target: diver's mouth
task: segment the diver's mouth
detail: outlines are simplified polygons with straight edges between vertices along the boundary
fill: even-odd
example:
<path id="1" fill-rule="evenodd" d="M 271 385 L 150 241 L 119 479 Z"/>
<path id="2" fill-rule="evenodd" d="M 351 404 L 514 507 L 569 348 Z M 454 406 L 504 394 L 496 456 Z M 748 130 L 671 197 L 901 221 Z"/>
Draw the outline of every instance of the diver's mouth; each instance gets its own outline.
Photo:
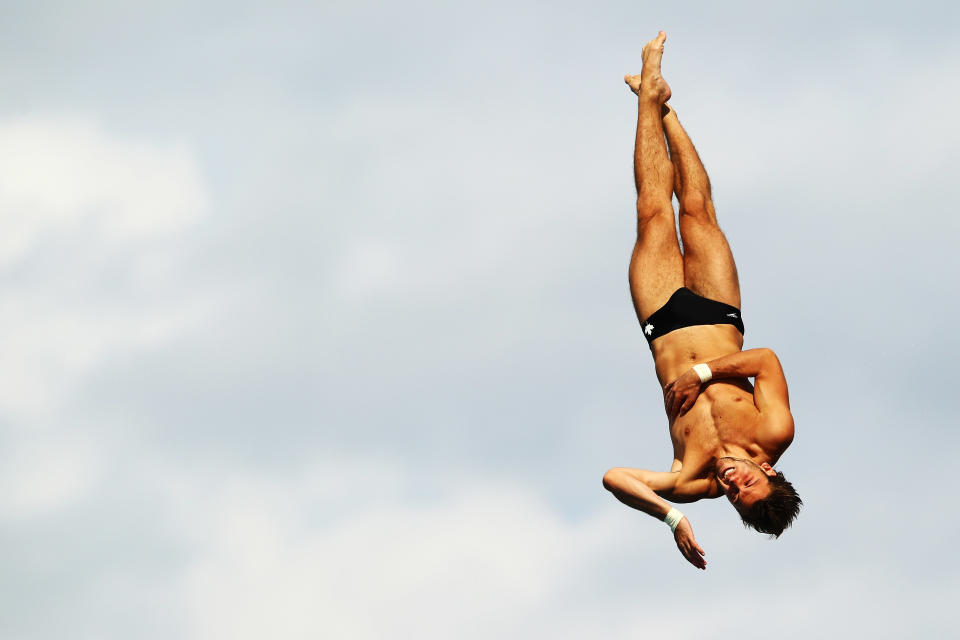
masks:
<path id="1" fill-rule="evenodd" d="M 719 478 L 725 482 L 728 482 L 728 478 L 730 474 L 734 471 L 734 466 L 729 466 L 724 469 L 718 474 Z"/>

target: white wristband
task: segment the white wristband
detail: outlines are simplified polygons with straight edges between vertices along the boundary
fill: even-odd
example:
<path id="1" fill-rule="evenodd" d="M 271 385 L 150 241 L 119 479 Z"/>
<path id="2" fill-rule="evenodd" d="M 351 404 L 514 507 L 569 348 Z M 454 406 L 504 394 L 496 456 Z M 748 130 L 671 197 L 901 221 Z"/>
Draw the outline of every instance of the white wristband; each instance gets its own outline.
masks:
<path id="1" fill-rule="evenodd" d="M 676 529 L 678 525 L 685 515 L 675 508 L 671 508 L 664 519 L 664 522 L 670 527 L 672 532 Z"/>
<path id="2" fill-rule="evenodd" d="M 704 363 L 700 363 L 693 366 L 693 370 L 696 372 L 700 379 L 702 384 L 707 382 L 712 379 L 712 372 L 708 365 Z"/>

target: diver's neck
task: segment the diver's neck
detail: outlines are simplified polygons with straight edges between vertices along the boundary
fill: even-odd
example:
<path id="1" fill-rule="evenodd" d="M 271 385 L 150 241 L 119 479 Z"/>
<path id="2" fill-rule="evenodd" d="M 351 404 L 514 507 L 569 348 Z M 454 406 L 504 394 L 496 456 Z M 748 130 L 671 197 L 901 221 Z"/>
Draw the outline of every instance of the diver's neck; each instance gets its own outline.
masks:
<path id="1" fill-rule="evenodd" d="M 763 450 L 758 447 L 751 447 L 750 450 L 734 444 L 728 443 L 721 446 L 717 455 L 717 459 L 727 457 L 751 461 L 758 465 L 764 462 L 771 463 L 770 458 Z"/>

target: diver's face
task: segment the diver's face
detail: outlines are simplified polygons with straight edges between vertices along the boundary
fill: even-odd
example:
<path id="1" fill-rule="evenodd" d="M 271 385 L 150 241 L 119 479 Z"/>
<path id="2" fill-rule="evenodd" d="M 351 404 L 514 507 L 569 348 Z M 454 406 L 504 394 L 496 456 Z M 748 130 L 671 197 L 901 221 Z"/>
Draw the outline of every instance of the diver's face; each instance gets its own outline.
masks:
<path id="1" fill-rule="evenodd" d="M 758 465 L 749 460 L 727 457 L 718 459 L 716 466 L 716 475 L 718 483 L 725 493 L 729 501 L 738 509 L 751 506 L 758 501 L 768 496 L 770 491 L 768 476 L 775 476 L 776 472 L 766 463 Z"/>

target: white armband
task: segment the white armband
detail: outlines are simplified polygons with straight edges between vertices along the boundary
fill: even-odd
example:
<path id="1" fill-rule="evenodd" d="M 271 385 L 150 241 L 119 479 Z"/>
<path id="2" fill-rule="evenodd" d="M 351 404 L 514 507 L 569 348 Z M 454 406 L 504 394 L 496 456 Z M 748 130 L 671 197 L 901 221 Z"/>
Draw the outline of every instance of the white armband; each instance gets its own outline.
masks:
<path id="1" fill-rule="evenodd" d="M 664 519 L 664 522 L 670 527 L 672 532 L 676 532 L 675 531 L 678 525 L 685 515 L 675 508 L 671 508 Z"/>
<path id="2" fill-rule="evenodd" d="M 693 370 L 696 372 L 700 379 L 702 384 L 707 382 L 712 379 L 712 372 L 708 365 L 704 363 L 700 363 L 693 366 Z"/>

